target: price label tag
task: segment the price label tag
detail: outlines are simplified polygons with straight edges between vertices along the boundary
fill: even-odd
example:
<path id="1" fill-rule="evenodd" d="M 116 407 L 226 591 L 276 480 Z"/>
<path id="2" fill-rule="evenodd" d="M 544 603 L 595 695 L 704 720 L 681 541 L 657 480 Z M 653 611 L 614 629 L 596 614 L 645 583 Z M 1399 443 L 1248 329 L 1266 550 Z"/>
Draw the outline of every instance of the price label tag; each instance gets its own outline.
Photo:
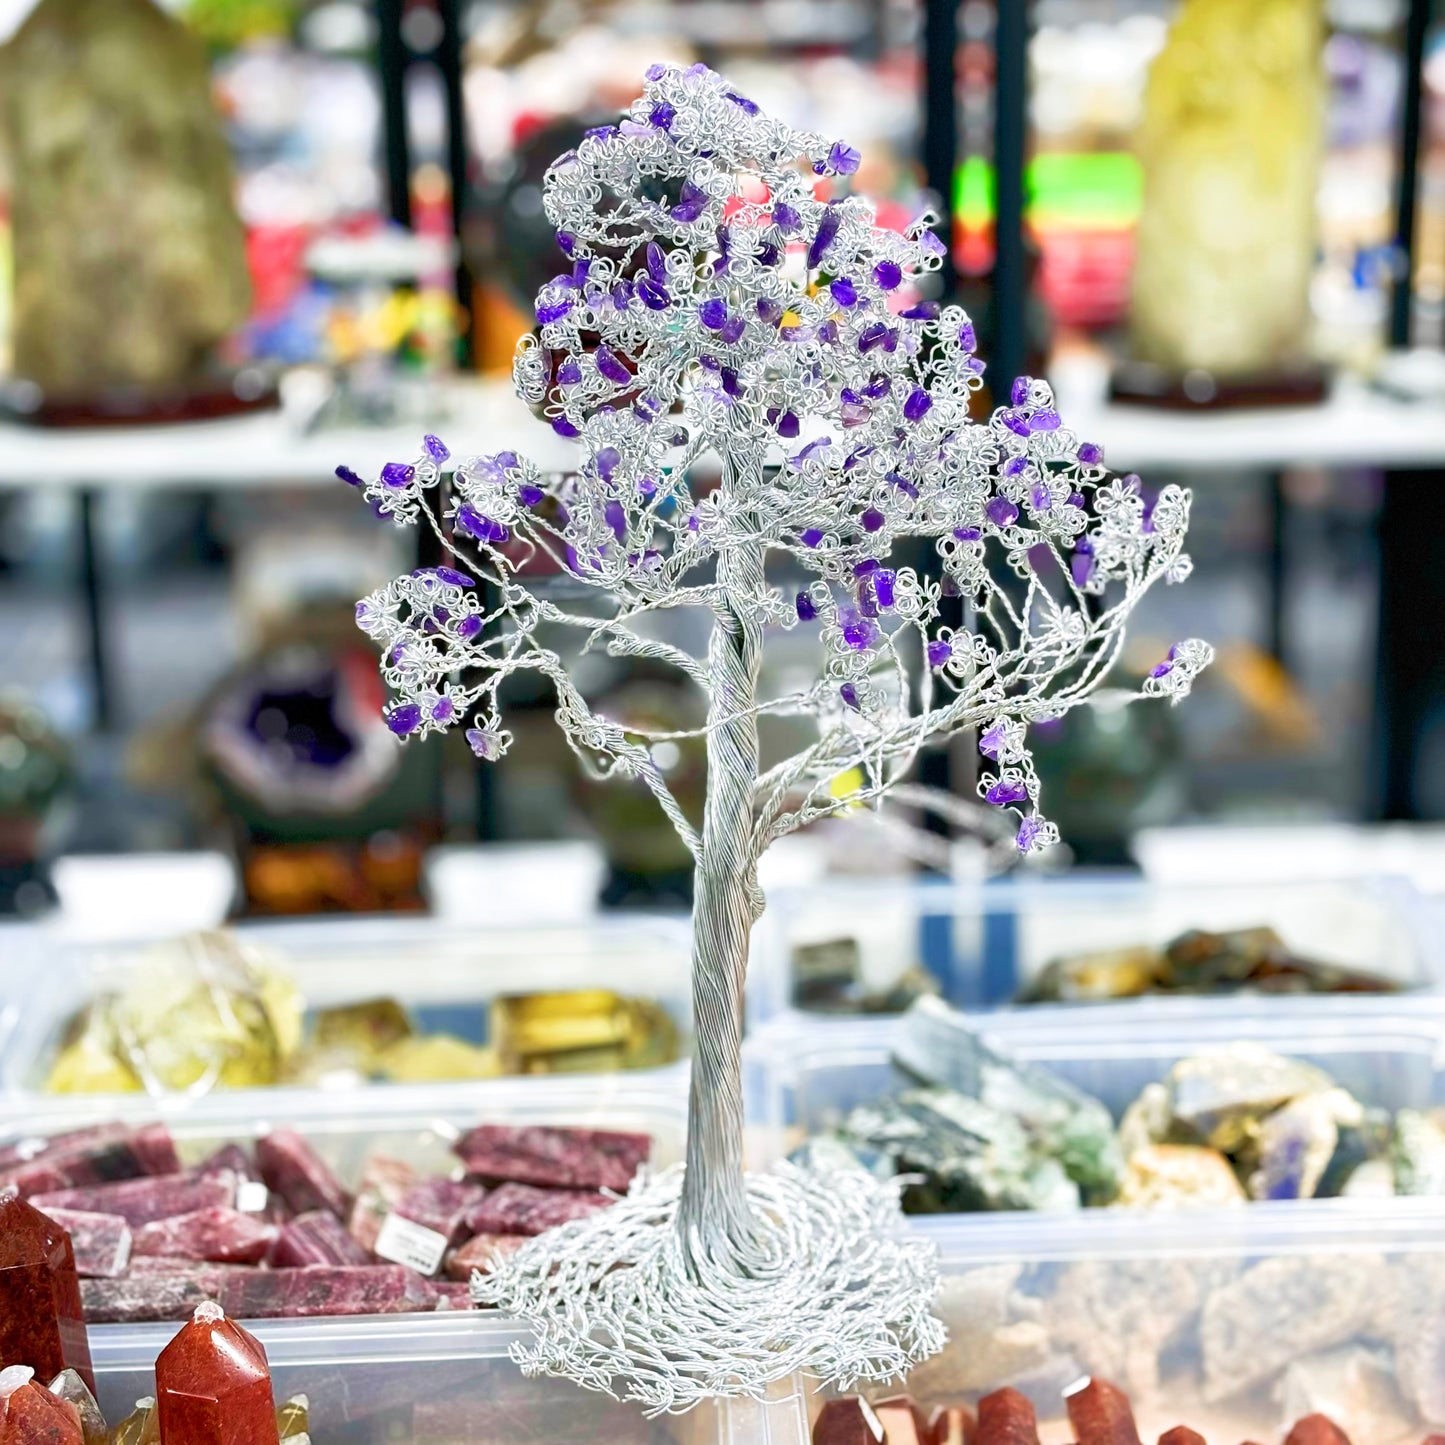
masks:
<path id="1" fill-rule="evenodd" d="M 433 1275 L 440 1266 L 448 1244 L 446 1236 L 391 1212 L 386 1218 L 379 1233 L 373 1252 L 379 1257 L 410 1267 L 425 1275 Z"/>
<path id="2" fill-rule="evenodd" d="M 236 1196 L 236 1209 L 241 1212 L 258 1213 L 265 1210 L 269 1202 L 269 1192 L 267 1187 L 262 1181 L 244 1180 L 238 1184 Z"/>

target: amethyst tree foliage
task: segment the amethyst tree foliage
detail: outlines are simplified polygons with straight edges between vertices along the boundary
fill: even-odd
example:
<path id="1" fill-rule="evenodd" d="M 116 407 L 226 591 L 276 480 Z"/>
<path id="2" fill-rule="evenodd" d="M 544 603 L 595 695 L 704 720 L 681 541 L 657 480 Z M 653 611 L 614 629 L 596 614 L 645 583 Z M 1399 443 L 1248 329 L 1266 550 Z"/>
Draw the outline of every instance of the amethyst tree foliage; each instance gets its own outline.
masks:
<path id="1" fill-rule="evenodd" d="M 976 729 L 985 803 L 1014 814 L 1020 851 L 1054 842 L 1027 745 L 1028 727 L 1086 702 L 1118 659 L 1130 610 L 1153 583 L 1187 577 L 1188 492 L 1169 485 L 1150 502 L 1135 477 L 1113 477 L 1099 450 L 1065 428 L 1046 382 L 1022 377 L 986 422 L 971 417 L 983 370 L 967 315 L 928 297 L 944 248 L 925 214 L 903 234 L 878 227 L 872 205 L 839 182 L 860 164 L 854 149 L 780 124 L 706 68 L 654 68 L 622 123 L 596 129 L 548 170 L 544 202 L 569 265 L 536 298 L 537 335 L 521 342 L 513 371 L 518 392 L 579 448 L 576 471 L 552 476 L 511 451 L 453 461 L 435 437 L 413 463 L 391 463 L 363 490 L 376 508 L 399 523 L 436 522 L 424 496 L 451 474 L 441 533 L 456 562 L 395 580 L 358 605 L 358 623 L 382 646 L 393 732 L 414 737 L 461 726 L 478 757 L 498 759 L 510 742 L 497 698 L 507 677 L 528 670 L 550 680 L 566 740 L 593 774 L 641 780 L 656 797 L 696 860 L 694 982 L 697 1034 L 686 1172 L 676 1182 L 675 1266 L 694 1282 L 762 1280 L 777 1263 L 766 1210 L 743 1174 L 738 1053 L 749 931 L 761 908 L 757 860 L 773 841 L 816 820 L 884 797 L 928 744 Z M 707 719 L 694 733 L 649 733 L 596 712 L 575 685 L 556 639 L 571 635 L 577 646 L 672 665 L 697 688 Z M 918 1321 L 870 1336 L 860 1324 L 827 1357 L 843 1379 L 921 1352 L 932 1337 Z M 698 734 L 707 741 L 709 792 L 700 828 L 682 814 L 654 748 Z M 807 686 L 765 697 L 759 683 L 767 636 L 795 628 L 817 637 L 818 669 Z M 1180 642 L 1143 683 L 1142 693 L 1180 699 L 1211 655 L 1204 642 Z M 758 720 L 785 713 L 816 719 L 813 741 L 790 758 L 761 757 Z M 706 657 L 661 640 L 654 616 L 682 607 L 712 614 Z M 593 599 L 571 604 L 523 571 L 541 553 Z M 628 1385 L 658 1409 L 689 1402 L 688 1388 L 630 1377 Z M 599 1382 L 607 1371 L 554 1342 L 542 1363 Z M 919 1266 L 902 1244 L 862 1282 L 904 1273 Z M 962 598 L 967 628 L 942 625 L 948 594 Z M 722 470 L 715 489 L 695 486 L 696 462 Z M 756 1362 L 733 1369 L 742 1389 L 763 1379 Z M 569 1230 L 617 1228 L 617 1210 Z M 708 1390 L 728 1376 L 712 1361 Z M 790 1369 L 799 1355 L 767 1356 Z"/>

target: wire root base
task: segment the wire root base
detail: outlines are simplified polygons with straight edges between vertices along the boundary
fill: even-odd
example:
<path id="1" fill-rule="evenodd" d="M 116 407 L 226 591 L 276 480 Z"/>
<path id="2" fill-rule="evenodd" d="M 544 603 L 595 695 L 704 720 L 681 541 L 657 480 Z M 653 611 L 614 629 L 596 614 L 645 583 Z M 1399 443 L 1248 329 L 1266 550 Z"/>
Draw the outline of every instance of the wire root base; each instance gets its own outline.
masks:
<path id="1" fill-rule="evenodd" d="M 640 1402 L 648 1415 L 684 1411 L 713 1396 L 763 1397 L 768 1383 L 801 1370 L 846 1391 L 863 1381 L 893 1380 L 944 1346 L 944 1328 L 930 1313 L 940 1280 L 935 1248 L 905 1231 L 896 1184 L 858 1171 L 816 1172 L 782 1164 L 773 1173 L 746 1176 L 746 1196 L 756 1219 L 756 1257 L 745 1272 L 689 1263 L 676 1219 L 683 1173 L 680 1165 L 650 1179 L 641 1175 L 627 1196 L 610 1209 L 542 1235 L 485 1274 L 473 1274 L 472 1299 L 518 1318 L 533 1327 L 533 1340 L 513 1345 L 511 1354 L 525 1373 L 559 1375 L 591 1389 Z"/>

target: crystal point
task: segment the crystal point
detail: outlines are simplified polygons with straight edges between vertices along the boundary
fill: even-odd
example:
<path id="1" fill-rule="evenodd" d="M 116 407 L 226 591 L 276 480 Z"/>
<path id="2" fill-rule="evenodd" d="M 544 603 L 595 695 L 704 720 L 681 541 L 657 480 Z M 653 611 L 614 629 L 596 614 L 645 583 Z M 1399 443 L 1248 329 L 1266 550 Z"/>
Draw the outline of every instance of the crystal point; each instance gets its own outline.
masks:
<path id="1" fill-rule="evenodd" d="M 1332 1419 L 1322 1414 L 1314 1413 L 1303 1417 L 1295 1423 L 1285 1440 L 1285 1445 L 1350 1445 L 1349 1438 Z"/>
<path id="2" fill-rule="evenodd" d="M 1004 1388 L 983 1397 L 978 1403 L 978 1417 L 975 1445 L 1040 1445 L 1034 1408 L 1027 1398 L 1018 1391 L 1011 1388 Z"/>
<path id="3" fill-rule="evenodd" d="M 71 1242 L 63 1228 L 17 1195 L 0 1196 L 0 1369 L 10 1365 L 28 1366 L 46 1379 L 73 1367 L 90 1388 L 95 1384 L 83 1318 L 79 1282 Z"/>
<path id="4" fill-rule="evenodd" d="M 29 1366 L 11 1365 L 0 1371 L 0 1445 L 84 1445 L 81 1423 L 75 1406 L 38 1385 Z"/>
<path id="5" fill-rule="evenodd" d="M 1189 1427 L 1182 1425 L 1178 1425 L 1164 1432 L 1159 1438 L 1158 1445 L 1207 1445 L 1204 1437 Z"/>
<path id="6" fill-rule="evenodd" d="M 868 1403 L 860 1396 L 851 1396 L 828 1401 L 823 1407 L 813 1427 L 812 1445 L 884 1445 L 885 1437 L 883 1424 Z"/>
<path id="7" fill-rule="evenodd" d="M 109 1445 L 109 1429 L 93 1394 L 74 1369 L 66 1369 L 53 1379 L 48 1386 L 50 1394 L 69 1403 L 76 1411 L 80 1424 L 84 1445 Z"/>
<path id="8" fill-rule="evenodd" d="M 198 1306 L 191 1321 L 184 1325 L 156 1360 L 157 1405 L 160 1445 L 279 1445 L 279 1435 L 269 1370 L 264 1349 L 253 1336 L 225 1316 L 219 1306 L 209 1303 Z"/>
<path id="9" fill-rule="evenodd" d="M 1124 1392 L 1109 1382 L 1095 1377 L 1068 1392 L 1066 1403 L 1068 1414 L 1078 1445 L 1142 1445 L 1128 1399 Z"/>

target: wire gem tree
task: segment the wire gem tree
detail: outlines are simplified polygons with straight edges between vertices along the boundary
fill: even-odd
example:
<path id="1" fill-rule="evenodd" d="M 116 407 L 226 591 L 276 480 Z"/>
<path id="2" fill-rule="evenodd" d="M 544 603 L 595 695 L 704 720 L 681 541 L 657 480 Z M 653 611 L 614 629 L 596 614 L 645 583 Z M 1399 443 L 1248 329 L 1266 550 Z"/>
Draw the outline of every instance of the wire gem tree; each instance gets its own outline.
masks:
<path id="1" fill-rule="evenodd" d="M 1149 505 L 1135 478 L 1112 478 L 1098 449 L 1064 429 L 1046 383 L 1022 377 L 986 424 L 968 414 L 983 371 L 967 315 L 919 295 L 944 250 L 925 215 L 904 234 L 878 228 L 872 206 L 839 183 L 858 169 L 858 152 L 776 122 L 706 67 L 655 67 L 622 123 L 593 130 L 548 171 L 544 203 L 570 267 L 537 296 L 538 336 L 522 339 L 513 372 L 519 393 L 581 452 L 575 473 L 549 476 L 512 451 L 452 461 L 434 436 L 414 463 L 390 463 L 373 482 L 339 471 L 398 524 L 431 523 L 458 563 L 402 576 L 358 605 L 358 623 L 382 646 L 392 731 L 416 737 L 462 725 L 477 756 L 496 760 L 508 747 L 498 690 L 515 673 L 538 672 L 555 688 L 558 724 L 591 774 L 641 780 L 653 793 L 696 860 L 693 979 L 696 1036 L 685 1168 L 640 1181 L 617 1207 L 538 1239 L 473 1286 L 481 1297 L 531 1321 L 536 1332 L 523 1363 L 636 1397 L 653 1410 L 684 1408 L 711 1394 L 749 1392 L 801 1366 L 846 1384 L 896 1374 L 943 1343 L 929 1310 L 937 1273 L 929 1250 L 901 1231 L 895 1187 L 861 1173 L 744 1175 L 740 1054 L 749 933 L 762 908 L 756 866 L 770 843 L 816 820 L 881 798 L 905 777 L 924 745 L 977 729 L 984 803 L 1015 813 L 1020 851 L 1050 844 L 1026 730 L 1089 699 L 1120 654 L 1127 615 L 1153 582 L 1187 577 L 1188 493 L 1168 486 Z M 701 694 L 707 719 L 693 734 L 627 728 L 590 707 L 552 642 L 571 633 L 578 646 L 674 666 Z M 759 688 L 767 635 L 798 627 L 816 634 L 820 667 L 808 687 L 765 698 Z M 699 735 L 706 741 L 708 794 L 699 831 L 673 798 L 657 744 Z M 1204 642 L 1187 641 L 1157 665 L 1142 692 L 1179 699 L 1211 655 Z M 763 766 L 758 720 L 783 714 L 816 718 L 816 737 L 797 754 Z M 705 658 L 658 637 L 657 615 L 684 607 L 712 615 Z M 520 571 L 539 552 L 596 599 L 579 611 Z M 969 606 L 970 629 L 940 626 L 946 593 Z M 450 469 L 450 497 L 439 527 L 425 497 Z M 694 463 L 721 461 L 720 484 L 695 491 Z M 909 565 L 922 547 L 936 550 L 937 567 Z"/>

